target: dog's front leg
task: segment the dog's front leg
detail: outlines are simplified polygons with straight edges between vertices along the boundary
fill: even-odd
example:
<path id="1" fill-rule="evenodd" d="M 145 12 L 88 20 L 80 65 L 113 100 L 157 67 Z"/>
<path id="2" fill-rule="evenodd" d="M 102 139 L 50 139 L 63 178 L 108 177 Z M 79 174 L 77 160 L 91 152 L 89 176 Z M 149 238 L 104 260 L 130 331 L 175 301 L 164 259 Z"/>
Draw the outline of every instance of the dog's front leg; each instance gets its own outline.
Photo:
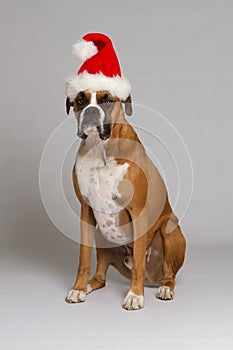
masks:
<path id="1" fill-rule="evenodd" d="M 92 210 L 87 204 L 81 206 L 81 240 L 80 249 L 79 266 L 77 276 L 75 283 L 73 287 L 69 292 L 65 300 L 69 303 L 76 303 L 85 301 L 87 292 L 87 288 L 88 280 L 90 272 L 90 261 L 95 232 L 95 221 Z"/>
<path id="2" fill-rule="evenodd" d="M 133 260 L 132 275 L 130 289 L 125 298 L 123 303 L 123 307 L 127 310 L 136 310 L 140 309 L 144 307 L 144 284 L 145 280 L 146 258 L 146 248 L 147 238 L 145 230 L 145 223 L 139 218 L 135 217 L 134 221 L 134 213 L 130 213 L 133 221 L 134 236 L 133 249 Z"/>

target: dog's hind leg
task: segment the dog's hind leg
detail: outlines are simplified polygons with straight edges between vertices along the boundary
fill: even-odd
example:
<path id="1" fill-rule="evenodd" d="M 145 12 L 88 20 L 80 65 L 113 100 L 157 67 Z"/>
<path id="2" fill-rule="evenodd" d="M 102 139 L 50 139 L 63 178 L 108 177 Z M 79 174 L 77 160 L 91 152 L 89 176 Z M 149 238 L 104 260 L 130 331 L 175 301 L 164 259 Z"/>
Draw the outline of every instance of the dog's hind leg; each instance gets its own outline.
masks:
<path id="1" fill-rule="evenodd" d="M 161 285 L 158 289 L 156 294 L 157 298 L 164 300 L 168 300 L 173 299 L 174 295 L 175 279 L 176 274 L 183 264 L 185 255 L 186 244 L 185 239 L 178 224 L 178 221 L 173 214 L 170 218 L 161 225 L 160 230 L 161 235 L 162 235 L 164 251 L 163 276 L 161 283 Z"/>

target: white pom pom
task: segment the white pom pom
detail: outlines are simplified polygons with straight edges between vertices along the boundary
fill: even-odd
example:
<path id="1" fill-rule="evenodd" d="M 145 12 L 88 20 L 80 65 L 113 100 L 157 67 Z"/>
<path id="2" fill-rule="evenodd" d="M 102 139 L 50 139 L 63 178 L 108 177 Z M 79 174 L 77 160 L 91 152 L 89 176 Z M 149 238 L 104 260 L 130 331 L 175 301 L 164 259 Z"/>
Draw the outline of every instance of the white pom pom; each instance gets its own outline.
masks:
<path id="1" fill-rule="evenodd" d="M 96 54 L 98 52 L 97 48 L 92 41 L 87 41 L 83 39 L 81 39 L 81 40 L 72 46 L 72 54 L 80 59 L 84 62 L 85 61 Z"/>

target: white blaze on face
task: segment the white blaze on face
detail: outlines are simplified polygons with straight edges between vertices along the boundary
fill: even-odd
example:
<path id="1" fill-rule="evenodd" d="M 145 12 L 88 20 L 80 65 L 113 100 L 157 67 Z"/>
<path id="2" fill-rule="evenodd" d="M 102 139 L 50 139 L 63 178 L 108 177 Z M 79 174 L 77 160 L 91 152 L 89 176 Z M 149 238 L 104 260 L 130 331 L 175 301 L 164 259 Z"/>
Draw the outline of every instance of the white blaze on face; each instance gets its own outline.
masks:
<path id="1" fill-rule="evenodd" d="M 90 102 L 83 110 L 80 115 L 78 123 L 79 132 L 80 130 L 85 117 L 85 112 L 88 108 L 93 107 L 97 108 L 99 112 L 100 127 L 103 128 L 103 122 L 105 118 L 105 114 L 102 108 L 98 105 L 96 96 L 96 92 L 92 93 L 91 92 L 91 97 Z"/>
<path id="2" fill-rule="evenodd" d="M 90 105 L 94 106 L 98 106 L 97 105 L 96 93 L 92 93 L 91 96 Z"/>

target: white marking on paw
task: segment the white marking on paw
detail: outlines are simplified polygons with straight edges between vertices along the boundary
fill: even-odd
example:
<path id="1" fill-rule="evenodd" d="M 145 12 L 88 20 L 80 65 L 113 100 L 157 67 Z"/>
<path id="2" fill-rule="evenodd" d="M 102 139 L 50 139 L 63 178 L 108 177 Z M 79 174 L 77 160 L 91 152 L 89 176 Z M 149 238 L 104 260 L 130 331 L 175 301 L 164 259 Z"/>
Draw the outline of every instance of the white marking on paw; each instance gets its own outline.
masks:
<path id="1" fill-rule="evenodd" d="M 89 294 L 92 290 L 92 288 L 90 284 L 88 284 L 87 287 L 87 294 Z"/>
<path id="2" fill-rule="evenodd" d="M 122 306 L 127 310 L 136 310 L 140 309 L 144 307 L 144 296 L 142 295 L 137 295 L 130 290 L 129 291 L 125 298 Z"/>
<path id="3" fill-rule="evenodd" d="M 158 298 L 164 300 L 172 300 L 174 297 L 174 290 L 171 290 L 169 287 L 165 286 L 160 286 L 157 291 L 156 296 Z"/>
<path id="4" fill-rule="evenodd" d="M 71 289 L 68 293 L 67 297 L 66 298 L 66 302 L 69 303 L 75 303 L 84 302 L 86 298 L 86 294 L 85 292 L 73 289 Z"/>

